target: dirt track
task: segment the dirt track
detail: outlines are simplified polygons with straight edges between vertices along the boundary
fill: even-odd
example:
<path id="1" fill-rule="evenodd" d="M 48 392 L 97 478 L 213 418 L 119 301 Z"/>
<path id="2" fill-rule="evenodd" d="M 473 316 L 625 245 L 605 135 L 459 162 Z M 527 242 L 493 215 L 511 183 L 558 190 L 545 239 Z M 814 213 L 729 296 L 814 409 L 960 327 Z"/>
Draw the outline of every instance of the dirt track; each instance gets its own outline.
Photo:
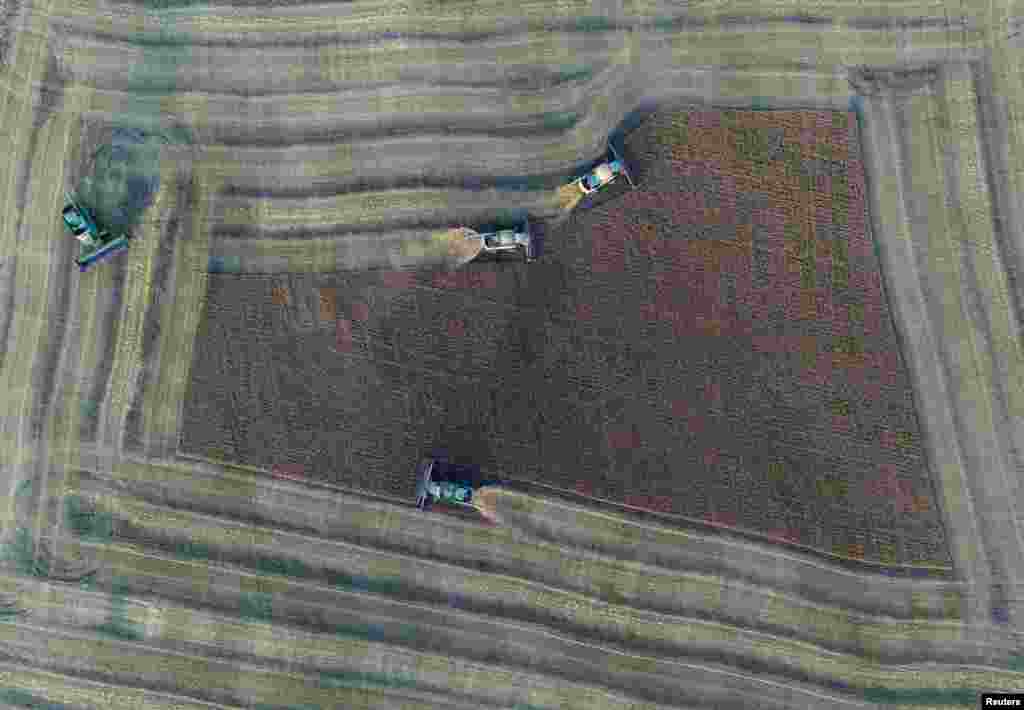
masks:
<path id="1" fill-rule="evenodd" d="M 631 2 L 609 14 L 611 26 L 646 20 L 632 31 L 572 27 L 580 7 L 534 2 L 501 19 L 502 7 L 420 3 L 404 8 L 368 2 L 267 12 L 265 7 L 241 7 L 232 15 L 148 14 L 87 0 L 69 2 L 5 2 L 7 47 L 0 70 L 0 138 L 10 157 L 0 169 L 4 203 L 20 207 L 0 213 L 0 333 L 4 334 L 0 379 L 6 399 L 2 428 L 4 490 L 10 491 L 2 538 L 13 542 L 19 529 L 67 541 L 61 496 L 88 489 L 76 472 L 87 468 L 117 479 L 128 447 L 149 455 L 173 456 L 210 255 L 238 255 L 251 235 L 233 231 L 226 216 L 234 208 L 283 215 L 296 200 L 395 187 L 462 190 L 491 185 L 527 187 L 509 198 L 511 208 L 543 208 L 545 191 L 580 164 L 597 156 L 604 135 L 643 99 L 688 92 L 690 99 L 785 105 L 823 96 L 845 110 L 850 93 L 840 64 L 886 64 L 910 53 L 922 59 L 951 56 L 950 30 L 934 23 L 916 32 L 912 43 L 889 31 L 780 23 L 751 43 L 752 26 L 696 31 L 650 24 L 656 17 L 680 12 L 667 4 Z M 953 30 L 982 65 L 941 75 L 941 90 L 904 104 L 901 96 L 867 100 L 869 182 L 897 324 L 905 339 L 932 457 L 936 457 L 958 581 L 946 587 L 869 575 L 859 579 L 885 615 L 946 617 L 964 658 L 1005 667 L 1018 647 L 1017 581 L 1023 572 L 1016 532 L 1019 434 L 1019 337 L 1011 275 L 1021 253 L 1018 225 L 997 180 L 971 174 L 978 161 L 1013 185 L 1019 100 L 1016 57 L 1001 38 L 1006 19 L 995 9 Z M 113 118 L 151 130 L 185 124 L 192 143 L 171 145 L 161 159 L 161 189 L 130 252 L 82 277 L 72 269 L 71 245 L 56 217 L 63 192 L 82 181 L 82 164 Z M 188 694 L 196 708 L 205 677 L 180 664 L 174 689 L 116 662 L 138 648 L 83 627 L 76 645 L 86 655 L 102 647 L 112 654 L 88 663 L 53 656 L 44 644 L 63 644 L 55 619 L 40 626 L 29 620 L 5 627 L 19 658 L 0 668 L 5 686 L 28 689 L 52 702 L 115 707 L 168 706 L 173 692 Z M 706 563 L 685 543 L 674 567 L 704 570 L 705 563 L 735 580 L 750 554 L 756 585 L 848 605 L 839 574 L 771 547 L 719 549 L 701 537 Z M 871 655 L 869 639 L 864 660 L 845 660 L 814 677 L 815 691 L 851 707 L 865 702 L 841 682 L 913 689 L 900 674 Z M 757 647 L 747 636 L 723 653 L 722 680 L 673 704 L 757 702 L 767 691 L 740 658 Z M 497 214 L 502 200 L 463 207 L 456 198 L 431 215 L 415 207 L 381 228 L 393 233 Z M 355 220 L 320 202 L 301 217 L 311 230 L 338 234 L 392 212 L 387 201 Z M 574 514 L 546 509 L 520 526 L 568 547 L 589 544 L 584 532 L 558 532 Z M 228 500 L 215 515 L 238 517 L 231 495 L 280 496 L 258 472 L 241 484 L 221 469 L 212 469 Z M 775 677 L 778 707 L 821 706 L 791 669 Z M 940 265 L 960 260 L 963 271 L 927 276 L 919 294 L 911 266 L 917 255 L 943 249 Z M 787 633 L 811 639 L 809 658 L 826 655 L 818 631 L 833 622 L 793 612 Z M 156 608 L 169 603 L 145 583 L 173 566 L 150 554 L 132 593 Z M 372 33 L 388 29 L 492 35 L 381 41 L 376 52 Z M 910 121 L 948 113 L 951 124 L 935 123 L 932 141 L 912 142 L 901 112 Z M 628 554 L 638 534 L 619 524 L 602 533 L 605 547 Z M 466 695 L 447 689 L 461 707 L 486 707 L 514 701 L 498 692 Z M 661 665 L 659 682 L 676 689 L 709 673 Z M 962 218 L 912 196 L 946 193 L 968 205 Z M 199 571 L 194 582 L 178 580 L 177 604 L 194 607 L 203 597 Z M 1019 675 L 962 676 L 953 683 L 1020 686 Z M 120 559 L 109 543 L 87 543 L 82 550 L 93 561 Z M 816 12 L 840 18 L 876 10 L 836 2 Z M 250 700 L 242 684 L 216 689 L 227 707 Z M 948 687 L 951 669 L 913 677 L 928 688 Z M 929 161 L 943 141 L 954 147 L 949 173 Z M 329 693 L 270 697 L 267 702 L 338 701 Z M 889 4 L 891 16 L 936 12 L 922 3 Z M 75 591 L 58 581 L 49 601 L 70 608 Z M 497 649 L 497 663 L 525 667 L 525 652 Z M 255 679 L 276 663 L 269 649 L 244 676 Z M 12 567 L 8 579 L 31 604 L 31 583 Z M 1004 121 L 1003 138 L 982 132 L 978 116 Z M 640 680 L 638 660 L 618 678 L 622 692 Z M 427 685 L 416 690 L 419 707 L 443 706 Z M 180 485 L 197 465 L 184 463 L 166 475 Z M 117 587 L 108 569 L 99 589 L 113 601 Z M 604 687 L 595 670 L 577 699 Z M 757 7 L 716 7 L 715 13 L 755 14 Z M 466 658 L 486 653 L 476 640 L 461 647 Z M 443 624 L 461 615 L 434 603 Z M 959 318 L 960 300 L 978 310 L 972 319 Z M 287 248 L 270 242 L 266 258 L 273 260 Z M 906 638 L 917 662 L 932 658 Z M 553 707 L 554 696 L 518 699 Z M 153 700 L 141 700 L 132 686 L 149 687 Z M 87 684 L 86 677 L 114 683 L 104 690 Z M 935 229 L 906 228 L 911 216 Z M 710 66 L 753 66 L 736 74 Z M 289 679 L 300 690 L 315 674 Z M 889 132 L 900 141 L 897 152 L 883 141 Z M 363 33 L 345 46 L 337 33 Z M 990 199 L 999 220 L 985 222 Z M 156 472 L 140 463 L 139 481 Z M 1010 145 L 1005 157 L 988 144 Z M 983 95 L 977 113 L 971 91 Z M 141 41 L 162 37 L 163 48 Z M 772 7 L 782 17 L 798 10 Z M 591 600 L 610 593 L 599 585 Z M 336 491 L 317 498 L 344 500 Z"/>

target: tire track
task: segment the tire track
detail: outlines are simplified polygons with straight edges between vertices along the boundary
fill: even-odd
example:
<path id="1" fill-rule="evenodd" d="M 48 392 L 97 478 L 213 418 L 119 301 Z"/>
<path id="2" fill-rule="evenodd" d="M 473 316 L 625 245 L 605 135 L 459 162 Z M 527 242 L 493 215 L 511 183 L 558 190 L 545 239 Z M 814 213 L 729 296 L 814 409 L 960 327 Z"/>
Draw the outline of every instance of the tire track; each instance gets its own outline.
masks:
<path id="1" fill-rule="evenodd" d="M 254 696 L 283 705 L 297 698 L 312 699 L 321 704 L 340 701 L 353 708 L 368 708 L 378 706 L 367 702 L 369 698 L 413 701 L 410 707 L 450 707 L 470 709 L 481 705 L 446 702 L 443 696 L 425 691 L 398 692 L 373 688 L 358 688 L 353 692 L 340 688 L 326 688 L 305 674 L 241 663 L 227 663 L 208 658 L 196 662 L 192 656 L 93 634 L 85 634 L 26 624 L 10 624 L 3 629 L 7 645 L 2 659 L 30 663 L 35 667 L 63 674 L 70 673 L 85 679 L 111 682 L 161 694 L 172 692 L 175 681 L 187 685 L 186 700 L 251 706 Z"/>
<path id="2" fill-rule="evenodd" d="M 972 64 L 971 69 L 976 94 L 980 136 L 979 143 L 992 210 L 991 216 L 995 242 L 1007 284 L 1017 332 L 1024 330 L 1024 286 L 1021 281 L 1024 270 L 1024 246 L 1019 237 L 1020 216 L 1016 201 L 1011 198 L 1011 181 L 1014 177 L 1008 167 L 1012 153 L 1011 134 L 1007 95 L 998 95 L 1000 78 L 996 76 L 991 56 L 984 61 Z M 1024 496 L 1018 499 L 1017 509 L 1024 509 Z M 1024 335 L 1018 335 L 1018 345 L 1024 345 Z"/>
<path id="3" fill-rule="evenodd" d="M 548 536 L 546 528 L 559 530 L 555 536 L 582 550 L 596 549 L 606 557 L 644 562 L 666 570 L 711 573 L 791 594 L 811 602 L 821 602 L 826 595 L 839 595 L 845 608 L 890 617 L 911 618 L 913 592 L 925 592 L 936 597 L 961 591 L 962 583 L 894 578 L 846 571 L 830 564 L 763 545 L 755 545 L 727 538 L 636 522 L 620 515 L 604 513 L 508 491 L 502 495 L 502 514 L 511 516 L 512 523 L 525 523 L 526 538 L 541 540 Z M 381 533 L 381 537 L 364 537 L 384 524 L 387 514 L 398 516 L 381 529 L 389 530 L 393 524 L 416 539 L 424 540 L 453 535 L 468 528 L 445 517 L 424 517 L 410 510 L 339 496 L 323 497 L 324 487 L 286 484 L 238 468 L 130 457 L 109 473 L 91 473 L 106 486 L 116 486 L 141 499 L 203 514 L 225 515 L 232 519 L 320 535 L 333 529 L 345 539 L 371 541 L 373 545 L 385 544 L 392 533 Z M 250 503 L 243 506 L 231 505 L 234 492 L 241 492 Z M 506 532 L 477 533 L 495 537 L 487 546 L 499 546 Z M 570 531 L 563 521 L 568 517 L 580 523 Z M 174 484 L 188 479 L 194 490 Z"/>
<path id="4" fill-rule="evenodd" d="M 544 617 L 548 607 L 531 605 L 532 613 L 524 615 L 525 609 L 483 605 L 466 595 L 453 602 L 461 612 L 448 617 L 437 608 L 445 604 L 446 595 L 431 595 L 397 599 L 377 593 L 343 591 L 315 582 L 297 581 L 275 575 L 255 574 L 246 569 L 215 563 L 184 562 L 162 554 L 119 545 L 83 543 L 83 547 L 103 555 L 111 565 L 110 572 L 127 577 L 133 594 L 149 595 L 156 591 L 160 597 L 222 611 L 232 608 L 226 600 L 220 602 L 218 589 L 235 597 L 240 589 L 259 589 L 281 601 L 281 622 L 296 623 L 300 617 L 320 619 L 312 626 L 327 631 L 356 614 L 397 614 L 404 622 L 437 618 L 452 629 L 498 626 L 501 639 L 518 629 L 534 629 L 527 634 L 542 633 L 547 639 L 539 648 L 549 650 L 553 641 L 620 653 L 624 642 L 631 654 L 645 654 L 621 659 L 625 664 L 620 670 L 646 668 L 656 673 L 660 662 L 662 669 L 680 667 L 676 658 L 699 659 L 713 648 L 722 649 L 730 665 L 744 667 L 748 665 L 735 657 L 753 651 L 757 657 L 794 663 L 833 679 L 850 691 L 859 687 L 945 687 L 954 672 L 958 677 L 957 684 L 976 687 L 1011 687 L 1019 674 L 957 663 L 958 671 L 929 665 L 879 665 L 878 660 L 832 654 L 790 640 L 765 643 L 760 633 L 744 631 L 696 633 L 693 625 L 683 646 L 653 644 L 645 629 L 650 614 L 634 616 L 635 635 L 596 633 L 594 629 L 558 623 Z M 304 612 L 283 610 L 290 605 L 314 605 Z M 678 627 L 681 620 L 664 617 L 660 623 Z M 762 684 L 759 678 L 747 676 L 743 683 Z M 656 636 L 664 637 L 676 635 L 666 627 Z M 701 665 L 709 672 L 722 671 L 720 666 Z M 511 610 L 517 622 L 526 621 L 528 626 L 509 622 Z M 196 599 L 197 584 L 202 587 L 202 603 Z M 762 677 L 768 666 L 758 665 L 758 677 Z M 254 588 L 248 580 L 262 580 Z M 308 629 L 310 621 L 298 623 Z"/>
<path id="5" fill-rule="evenodd" d="M 513 587 L 523 590 L 541 585 L 567 598 L 587 597 L 587 602 L 642 618 L 649 614 L 687 624 L 710 623 L 806 641 L 845 653 L 871 653 L 889 663 L 935 661 L 950 662 L 976 656 L 971 644 L 959 645 L 964 636 L 960 625 L 916 618 L 911 622 L 854 613 L 834 607 L 826 607 L 782 593 L 721 578 L 643 565 L 535 540 L 521 541 L 499 529 L 425 530 L 413 519 L 381 529 L 379 521 L 365 520 L 362 526 L 327 527 L 329 538 L 289 532 L 274 532 L 274 528 L 228 521 L 220 510 L 218 518 L 135 501 L 83 480 L 83 491 L 95 497 L 101 507 L 129 523 L 144 544 L 168 544 L 168 530 L 189 530 L 189 536 L 237 563 L 238 547 L 222 548 L 230 540 L 244 539 L 262 550 L 304 550 L 287 555 L 315 569 L 325 561 L 355 555 L 346 566 L 372 549 L 387 558 L 398 557 L 412 566 L 413 586 L 422 587 L 427 577 L 413 571 L 421 565 L 453 570 L 457 577 L 477 578 L 479 569 L 485 578 L 502 576 Z M 897 623 L 907 635 L 907 646 L 892 627 Z M 316 553 L 317 548 L 339 550 L 337 554 Z M 876 647 L 867 642 L 872 637 L 882 643 Z"/>
<path id="6" fill-rule="evenodd" d="M 222 615 L 222 607 L 231 603 L 229 587 L 220 585 L 211 606 L 181 606 L 162 596 L 155 602 L 127 601 L 125 616 L 141 630 L 146 642 L 179 651 L 196 651 L 222 659 L 256 663 L 280 662 L 283 658 L 309 672 L 332 665 L 332 658 L 352 655 L 353 637 L 369 639 L 359 657 L 391 656 L 390 667 L 402 666 L 402 658 L 410 653 L 447 655 L 493 666 L 500 661 L 502 667 L 570 678 L 575 682 L 628 691 L 647 701 L 702 703 L 726 700 L 720 688 L 698 675 L 710 668 L 712 677 L 737 675 L 724 667 L 625 654 L 622 650 L 557 636 L 540 628 L 513 625 L 462 611 L 387 600 L 382 605 L 365 592 L 344 592 L 347 603 L 329 606 L 306 601 L 270 599 L 274 625 L 265 617 L 256 623 Z M 44 616 L 55 626 L 80 629 L 98 616 L 94 609 L 111 606 L 100 593 L 68 589 L 68 604 L 59 609 L 35 589 L 21 597 L 35 620 Z M 746 688 L 734 707 L 788 707 L 781 682 L 761 674 L 753 685 L 757 690 Z M 808 702 L 820 696 L 814 688 L 801 683 L 795 686 Z M 859 706 L 854 698 L 839 696 L 842 706 Z M 619 671 L 609 677 L 609 668 Z"/>
<path id="7" fill-rule="evenodd" d="M 132 278 L 126 289 L 124 311 L 118 323 L 118 336 L 109 378 L 111 383 L 110 392 L 102 417 L 103 425 L 99 432 L 105 444 L 113 444 L 116 451 L 122 450 L 128 416 L 144 380 L 147 364 L 143 359 L 146 318 L 152 315 L 152 301 L 155 297 L 153 280 L 159 265 L 162 222 L 141 235 L 128 257 Z M 161 111 L 169 95 L 162 99 L 158 96 L 156 102 L 133 96 L 126 97 L 123 114 L 107 122 L 113 126 L 123 125 L 134 116 L 143 116 L 155 131 L 147 136 L 143 130 L 137 142 L 142 143 L 141 161 L 152 160 L 158 163 L 136 177 L 146 179 L 149 192 L 136 198 L 141 204 L 120 206 L 124 210 L 134 207 L 133 219 L 138 220 L 144 210 L 149 209 L 155 192 L 158 203 L 166 189 L 160 190 L 160 183 L 169 176 L 181 174 L 173 161 L 183 155 L 191 158 L 188 130 L 178 130 L 180 123 L 166 120 Z M 154 57 L 146 55 L 133 68 L 145 74 L 147 64 L 158 63 L 164 71 L 189 62 L 190 56 L 188 46 L 179 46 L 176 53 Z M 166 41 L 181 37 L 173 17 L 159 15 L 158 19 L 159 35 Z M 103 101 L 94 94 L 92 105 Z"/>
<path id="8" fill-rule="evenodd" d="M 175 179 L 176 194 L 167 212 L 166 226 L 160 228 L 161 241 L 154 274 L 154 296 L 147 307 L 142 338 L 141 360 L 145 365 L 141 370 L 135 396 L 127 414 L 124 435 L 126 448 L 141 448 L 148 451 L 148 439 L 154 432 L 144 426 L 147 395 L 151 396 L 160 371 L 163 353 L 158 346 L 163 332 L 170 319 L 163 317 L 173 299 L 175 272 L 175 257 L 181 246 L 189 240 L 189 214 L 195 202 L 195 186 L 192 176 L 179 175 Z"/>
<path id="9" fill-rule="evenodd" d="M 244 243 L 254 237 L 263 239 L 284 240 L 331 234 L 358 229 L 362 233 L 378 233 L 383 236 L 394 226 L 446 227 L 457 222 L 461 215 L 472 215 L 471 219 L 487 223 L 495 221 L 510 212 L 508 194 L 500 190 L 458 190 L 449 189 L 415 189 L 349 193 L 332 198 L 266 198 L 250 199 L 228 196 L 219 199 L 213 226 L 215 243 L 231 240 L 238 235 Z M 516 204 L 519 209 L 548 219 L 561 214 L 550 191 L 523 192 Z"/>
<path id="10" fill-rule="evenodd" d="M 934 282 L 940 274 L 959 284 L 961 269 L 953 249 L 949 213 L 943 205 L 926 203 L 917 193 L 911 192 L 910 206 L 917 209 L 918 218 L 912 226 L 928 224 L 928 233 L 911 229 L 923 271 L 922 287 L 930 304 L 932 323 L 940 333 L 939 352 L 945 367 L 959 439 L 970 470 L 986 475 L 986 486 L 968 475 L 976 499 L 987 511 L 979 520 L 987 548 L 994 582 L 1014 586 L 1024 571 L 1023 546 L 1005 487 L 998 484 L 1007 480 L 1006 459 L 1002 441 L 993 428 L 992 396 L 987 369 L 980 358 L 973 324 L 965 318 L 960 288 L 951 290 L 946 283 Z M 903 177 L 906 185 L 916 190 L 921 182 L 917 171 L 922 171 L 945 193 L 945 180 L 935 154 L 923 152 L 918 144 L 910 140 L 909 121 L 924 119 L 923 129 L 929 140 L 926 146 L 938 151 L 939 145 L 934 124 L 926 120 L 933 109 L 934 96 L 913 96 L 902 120 L 900 140 L 911 160 Z M 994 599 L 993 608 L 999 606 L 999 599 Z"/>
<path id="11" fill-rule="evenodd" d="M 177 94 L 173 101 L 162 95 L 96 88 L 96 114 L 152 122 L 152 114 L 179 112 L 195 132 L 199 144 L 244 148 L 248 145 L 294 148 L 295 144 L 324 143 L 350 143 L 420 134 L 501 136 L 526 138 L 533 134 L 561 134 L 583 114 L 594 93 L 601 91 L 624 72 L 610 65 L 587 83 L 539 92 L 511 91 L 497 87 L 463 88 L 403 84 L 380 89 L 364 89 L 255 98 L 235 97 L 191 91 Z M 201 114 L 202 121 L 188 120 Z M 182 102 L 181 110 L 176 108 L 174 101 Z"/>
<path id="12" fill-rule="evenodd" d="M 367 83 L 378 84 L 377 90 L 401 83 L 490 86 L 516 90 L 548 91 L 572 70 L 601 61 L 607 53 L 607 37 L 557 32 L 539 37 L 528 35 L 504 35 L 485 42 L 433 41 L 417 38 L 361 42 L 356 48 L 345 44 L 254 47 L 201 46 L 192 48 L 193 62 L 184 66 L 162 66 L 158 61 L 147 76 L 132 68 L 145 57 L 165 52 L 172 57 L 181 50 L 172 43 L 162 47 L 140 41 L 139 36 L 113 37 L 96 32 L 94 26 L 66 25 L 64 62 L 74 67 L 76 81 L 98 89 L 146 93 L 182 91 L 255 99 L 287 95 L 299 96 L 331 91 L 342 94 L 367 90 Z M 252 67 L 262 67 L 261 74 L 255 74 Z"/>
<path id="13" fill-rule="evenodd" d="M 413 670 L 417 674 L 416 688 L 404 692 L 391 688 L 361 688 L 355 693 L 317 683 L 314 675 L 293 662 L 286 668 L 268 666 L 265 655 L 253 661 L 223 660 L 207 655 L 198 661 L 193 648 L 189 654 L 143 642 L 129 643 L 78 630 L 16 622 L 4 628 L 9 653 L 14 652 L 60 670 L 73 669 L 84 676 L 93 675 L 164 692 L 168 691 L 169 679 L 188 688 L 190 697 L 215 702 L 243 702 L 251 698 L 345 703 L 347 707 L 360 707 L 360 693 L 395 698 L 445 699 L 461 706 L 490 707 L 536 699 L 543 706 L 571 709 L 629 707 L 652 710 L 668 707 L 604 691 L 589 685 L 570 683 L 533 673 L 514 671 L 425 654 L 388 654 L 359 643 L 348 654 L 333 654 L 329 665 L 361 666 L 375 670 Z M 455 687 L 442 696 L 443 689 Z M 218 680 L 231 677 L 235 682 Z M 357 653 L 363 645 L 365 655 Z M 47 648 L 56 644 L 58 651 Z"/>
<path id="14" fill-rule="evenodd" d="M 873 183 L 875 214 L 873 229 L 877 235 L 891 234 L 891 245 L 878 236 L 887 274 L 914 273 L 913 285 L 902 289 L 898 298 L 893 299 L 894 316 L 901 327 L 910 370 L 918 397 L 924 392 L 940 393 L 949 397 L 945 368 L 937 354 L 936 339 L 927 310 L 927 293 L 920 284 L 919 268 L 913 247 L 905 192 L 906 148 L 900 142 L 891 98 L 884 96 L 871 102 L 867 136 L 880 174 L 870 176 Z M 951 536 L 956 567 L 970 587 L 966 598 L 970 623 L 986 623 L 985 600 L 979 595 L 987 595 L 988 572 L 976 515 L 970 493 L 964 488 L 962 454 L 951 411 L 944 407 L 918 406 L 923 432 L 930 445 L 933 466 L 941 478 L 944 497 L 944 511 L 957 534 Z M 894 155 L 881 153 L 887 143 L 897 149 Z M 884 216 L 892 223 L 892 231 L 887 233 L 882 220 Z"/>
<path id="15" fill-rule="evenodd" d="M 50 416 L 64 347 L 72 318 L 67 314 L 74 285 L 69 284 L 70 262 L 68 246 L 62 231 L 55 235 L 52 205 L 60 203 L 59 189 L 64 183 L 66 166 L 63 159 L 73 139 L 73 122 L 62 114 L 45 124 L 42 133 L 45 139 L 33 160 L 41 165 L 34 166 L 25 209 L 30 215 L 28 226 L 34 234 L 21 246 L 21 251 L 27 255 L 37 251 L 50 256 L 37 262 L 22 261 L 27 268 L 18 271 L 35 272 L 36 278 L 28 285 L 23 286 L 26 292 L 42 286 L 47 294 L 40 327 L 35 334 L 33 355 L 24 357 L 17 366 L 27 369 L 26 379 L 30 384 L 29 392 L 36 394 L 24 419 L 19 442 L 32 441 L 38 449 L 39 460 L 45 460 L 52 420 Z M 39 482 L 35 490 L 37 504 L 32 516 L 31 528 L 35 538 L 48 526 L 48 505 L 53 487 L 48 468 L 44 467 L 28 476 Z M 18 339 L 23 339 L 28 328 L 19 328 Z M 18 304 L 16 312 L 25 313 L 25 306 Z M 40 278 L 38 273 L 44 269 L 45 277 Z"/>
<path id="16" fill-rule="evenodd" d="M 14 687 L 26 690 L 55 702 L 78 704 L 83 703 L 79 707 L 104 707 L 110 710 L 137 710 L 142 707 L 158 710 L 241 710 L 241 708 L 195 701 L 178 695 L 162 694 L 119 685 L 106 684 L 87 680 L 74 676 L 42 671 L 37 668 L 22 664 L 0 662 L 0 684 L 7 688 Z"/>
<path id="17" fill-rule="evenodd" d="M 396 4 L 382 0 L 359 0 L 353 2 L 278 8 L 266 2 L 245 4 L 245 12 L 230 12 L 205 18 L 180 11 L 182 29 L 197 42 L 235 43 L 248 42 L 258 43 L 293 42 L 295 33 L 314 41 L 345 35 L 350 38 L 381 37 L 410 34 L 461 39 L 482 38 L 514 31 L 554 31 L 572 29 L 583 33 L 648 24 L 661 28 L 678 27 L 704 29 L 711 25 L 738 26 L 758 19 L 770 22 L 784 21 L 797 27 L 814 27 L 817 23 L 806 21 L 806 7 L 795 0 L 786 6 L 773 6 L 770 12 L 757 14 L 759 8 L 753 4 L 743 10 L 704 3 L 686 3 L 686 13 L 677 15 L 680 5 L 659 6 L 651 0 L 629 0 L 617 7 L 602 7 L 598 16 L 590 14 L 597 9 L 584 0 L 565 0 L 555 3 L 528 2 L 518 5 L 516 14 L 509 15 L 500 0 L 467 0 L 439 3 L 429 0 Z M 923 0 L 885 3 L 886 12 L 865 12 L 861 6 L 837 0 L 815 6 L 818 17 L 877 32 L 879 16 L 888 28 L 912 18 L 923 29 L 947 26 L 950 17 L 928 14 L 936 8 Z M 68 3 L 68 19 L 82 22 L 98 16 L 108 21 L 119 35 L 130 34 L 131 25 L 105 2 L 77 0 Z M 152 25 L 153 19 L 142 24 L 144 32 Z"/>
<path id="18" fill-rule="evenodd" d="M 209 235 L 205 228 L 211 207 L 211 199 L 200 190 L 205 183 L 211 191 L 220 192 L 220 185 L 211 185 L 204 178 L 203 168 L 197 166 L 190 192 L 191 209 L 175 254 L 170 285 L 175 296 L 162 305 L 161 318 L 172 326 L 161 331 L 157 350 L 161 356 L 154 380 L 157 395 L 142 406 L 144 430 L 152 437 L 158 437 L 153 445 L 163 452 L 172 452 L 178 445 L 182 408 L 187 396 L 187 382 L 193 358 L 194 343 L 205 307 L 208 279 L 206 268 L 209 255 Z"/>
<path id="19" fill-rule="evenodd" d="M 950 212 L 950 238 L 952 250 L 959 257 L 965 277 L 961 284 L 963 302 L 969 316 L 968 323 L 978 331 L 979 368 L 992 400 L 993 432 L 1002 445 L 1006 477 L 1000 482 L 1011 513 L 1012 523 L 1020 548 L 1024 548 L 1024 540 L 1020 536 L 1021 509 L 1016 504 L 1024 493 L 1020 480 L 1024 469 L 1024 432 L 1019 425 L 1024 417 L 1024 387 L 1020 378 L 1024 370 L 1020 327 L 1014 309 L 1005 262 L 1000 258 L 999 241 L 992 218 L 991 187 L 985 185 L 979 128 L 977 84 L 968 67 L 949 70 L 938 87 L 938 101 L 948 120 L 935 126 L 940 141 L 956 146 L 953 159 L 945 162 L 946 178 L 951 203 L 962 206 Z M 1016 603 L 1016 587 L 1024 577 L 1009 580 L 1011 603 Z M 1003 540 L 1010 532 L 1004 528 Z"/>

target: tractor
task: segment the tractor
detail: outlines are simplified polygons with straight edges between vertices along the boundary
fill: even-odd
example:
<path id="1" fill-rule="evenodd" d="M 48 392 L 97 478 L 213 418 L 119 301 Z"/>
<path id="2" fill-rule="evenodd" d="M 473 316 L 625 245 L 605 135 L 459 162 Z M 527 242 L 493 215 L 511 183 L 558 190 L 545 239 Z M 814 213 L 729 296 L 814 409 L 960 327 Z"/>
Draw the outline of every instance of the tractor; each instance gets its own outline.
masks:
<path id="1" fill-rule="evenodd" d="M 87 271 L 89 266 L 127 248 L 131 239 L 130 235 L 125 234 L 115 237 L 107 230 L 100 227 L 92 210 L 76 202 L 69 193 L 62 215 L 64 223 L 80 244 L 80 254 L 75 260 L 81 273 Z"/>

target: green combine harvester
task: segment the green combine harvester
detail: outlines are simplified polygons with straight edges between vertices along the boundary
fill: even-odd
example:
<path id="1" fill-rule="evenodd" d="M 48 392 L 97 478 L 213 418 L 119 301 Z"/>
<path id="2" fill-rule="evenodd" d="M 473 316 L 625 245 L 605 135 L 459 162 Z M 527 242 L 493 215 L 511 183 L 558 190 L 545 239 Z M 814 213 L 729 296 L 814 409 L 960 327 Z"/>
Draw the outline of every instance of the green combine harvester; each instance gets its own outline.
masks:
<path id="1" fill-rule="evenodd" d="M 75 202 L 74 198 L 69 194 L 67 198 L 68 203 L 62 211 L 63 222 L 80 243 L 80 254 L 75 260 L 81 272 L 87 271 L 89 266 L 129 247 L 131 236 L 126 234 L 115 237 L 107 230 L 100 228 L 92 211 L 88 208 Z"/>

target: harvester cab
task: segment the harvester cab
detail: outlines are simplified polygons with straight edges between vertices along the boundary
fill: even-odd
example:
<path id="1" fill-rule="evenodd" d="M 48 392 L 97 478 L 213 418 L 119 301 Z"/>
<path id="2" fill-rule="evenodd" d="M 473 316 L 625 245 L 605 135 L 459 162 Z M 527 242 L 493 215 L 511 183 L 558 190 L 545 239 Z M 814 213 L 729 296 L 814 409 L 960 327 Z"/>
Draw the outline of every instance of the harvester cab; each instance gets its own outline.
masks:
<path id="1" fill-rule="evenodd" d="M 523 223 L 516 229 L 507 229 L 494 232 L 481 234 L 482 246 L 481 254 L 488 254 L 499 255 L 505 253 L 521 253 L 525 261 L 530 262 L 536 260 L 538 253 L 537 246 L 530 229 L 529 219 L 524 219 Z"/>
<path id="2" fill-rule="evenodd" d="M 70 193 L 67 197 L 67 203 L 62 211 L 62 217 L 65 225 L 80 244 L 80 254 L 75 260 L 81 272 L 85 272 L 89 266 L 115 253 L 127 248 L 130 238 L 127 234 L 115 238 L 106 230 L 100 228 L 91 210 L 83 205 L 77 204 Z"/>
<path id="3" fill-rule="evenodd" d="M 65 206 L 62 213 L 63 220 L 73 235 L 77 238 L 80 243 L 87 245 L 93 245 L 97 240 L 98 230 L 90 219 L 87 210 L 76 207 L 73 203 Z"/>
<path id="4" fill-rule="evenodd" d="M 636 187 L 626 163 L 612 141 L 608 141 L 608 152 L 605 160 L 593 168 L 590 172 L 574 181 L 574 183 L 584 195 L 588 195 L 616 181 L 620 175 L 624 175 L 632 188 Z"/>

